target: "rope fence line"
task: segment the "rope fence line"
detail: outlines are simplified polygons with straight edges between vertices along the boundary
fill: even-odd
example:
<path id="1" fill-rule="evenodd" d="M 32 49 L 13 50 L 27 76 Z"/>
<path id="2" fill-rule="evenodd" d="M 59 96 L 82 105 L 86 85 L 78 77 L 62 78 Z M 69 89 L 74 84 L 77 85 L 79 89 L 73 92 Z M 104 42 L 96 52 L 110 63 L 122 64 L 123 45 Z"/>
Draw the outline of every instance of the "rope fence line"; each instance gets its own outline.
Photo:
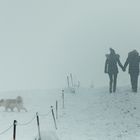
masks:
<path id="1" fill-rule="evenodd" d="M 25 123 L 17 123 L 17 125 L 21 126 L 25 126 L 31 124 L 36 118 L 36 116 L 34 116 L 31 120 Z"/>
<path id="2" fill-rule="evenodd" d="M 39 121 L 39 117 L 46 117 L 50 115 L 52 115 L 54 122 L 55 127 L 57 130 L 57 126 L 56 119 L 58 119 L 58 104 L 63 107 L 59 107 L 62 109 L 63 108 L 64 110 L 64 90 L 62 90 L 61 97 L 60 96 L 58 100 L 56 100 L 56 103 L 54 109 L 53 106 L 49 106 L 52 107 L 49 109 L 51 110 L 44 114 L 41 114 L 37 112 L 36 115 L 32 116 L 34 117 L 28 121 L 24 123 L 21 123 L 15 120 L 13 120 L 17 122 L 15 123 L 12 125 L 11 125 L 6 129 L 0 132 L 0 135 L 3 135 L 4 134 L 12 128 L 15 129 L 15 133 L 16 133 L 16 125 L 19 126 L 26 126 L 30 124 L 35 120 L 38 119 Z M 14 137 L 17 135 L 15 134 L 13 133 Z M 54 110 L 55 107 L 55 112 Z M 15 137 L 14 139 L 15 140 Z"/>
<path id="3" fill-rule="evenodd" d="M 50 115 L 51 113 L 51 111 L 47 112 L 49 113 L 43 114 L 38 113 L 39 116 L 41 117 L 45 117 Z"/>
<path id="4" fill-rule="evenodd" d="M 6 133 L 8 131 L 14 126 L 12 124 L 11 126 L 4 130 L 5 131 L 0 132 L 0 135 L 2 135 Z"/>
<path id="5" fill-rule="evenodd" d="M 17 122 L 17 125 L 20 126 L 26 126 L 30 124 L 36 119 L 36 114 L 32 119 L 27 122 L 23 123 L 21 123 Z M 6 133 L 8 131 L 13 127 L 13 125 L 9 125 L 11 126 L 6 129 L 0 132 L 0 135 L 2 135 Z M 39 114 L 38 112 L 38 116 L 42 117 L 46 117 L 50 115 L 52 112 L 52 111 L 51 109 L 48 113 L 44 114 Z"/>

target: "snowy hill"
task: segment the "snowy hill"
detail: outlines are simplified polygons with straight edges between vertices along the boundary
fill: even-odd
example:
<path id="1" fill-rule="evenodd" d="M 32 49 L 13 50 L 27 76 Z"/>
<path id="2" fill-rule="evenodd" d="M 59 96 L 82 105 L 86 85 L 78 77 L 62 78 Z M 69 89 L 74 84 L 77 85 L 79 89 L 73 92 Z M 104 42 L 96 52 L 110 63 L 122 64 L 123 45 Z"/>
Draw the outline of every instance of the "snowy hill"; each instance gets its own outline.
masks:
<path id="1" fill-rule="evenodd" d="M 55 140 L 57 136 L 60 140 L 121 140 L 138 140 L 140 137 L 140 94 L 139 92 L 135 94 L 129 91 L 129 87 L 122 87 L 115 93 L 109 94 L 107 88 L 97 89 L 79 89 L 76 94 L 65 93 L 65 109 L 62 108 L 62 90 L 42 90 L 26 91 L 0 92 L 0 98 L 14 98 L 19 95 L 23 97 L 24 101 L 24 105 L 28 110 L 28 112 L 17 112 L 16 108 L 13 112 L 9 111 L 5 112 L 3 107 L 0 108 L 0 135 L 0 139 L 7 140 L 12 139 L 13 128 L 9 128 L 12 124 L 14 119 L 18 121 L 17 128 L 17 139 L 24 140 L 34 140 L 35 136 L 38 134 L 37 129 L 36 118 L 35 113 L 38 112 L 40 120 L 40 128 L 43 133 L 42 135 L 49 133 L 56 136 L 52 138 Z M 50 107 L 53 104 L 55 112 L 55 101 L 58 100 L 58 118 L 57 122 L 58 130 L 55 129 Z M 44 135 L 43 139 L 51 140 L 51 136 L 47 139 Z M 3 130 L 7 130 L 2 134 Z"/>

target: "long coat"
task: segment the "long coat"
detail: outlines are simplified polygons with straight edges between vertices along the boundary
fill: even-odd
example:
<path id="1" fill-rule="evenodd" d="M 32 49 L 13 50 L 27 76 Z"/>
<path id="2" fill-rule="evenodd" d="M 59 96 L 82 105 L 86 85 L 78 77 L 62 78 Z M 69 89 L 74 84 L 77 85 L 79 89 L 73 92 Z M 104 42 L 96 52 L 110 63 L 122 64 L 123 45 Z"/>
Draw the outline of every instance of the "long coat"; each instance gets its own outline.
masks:
<path id="1" fill-rule="evenodd" d="M 131 74 L 139 74 L 139 69 L 140 57 L 138 52 L 134 51 L 133 51 L 129 53 L 128 56 L 124 65 L 124 69 L 126 69 L 127 65 L 129 65 L 129 70 L 127 71 Z"/>
<path id="2" fill-rule="evenodd" d="M 106 56 L 105 69 L 105 73 L 112 74 L 117 74 L 118 72 L 118 68 L 117 63 L 123 70 L 123 67 L 121 63 L 119 58 L 121 57 L 117 54 L 107 54 Z"/>

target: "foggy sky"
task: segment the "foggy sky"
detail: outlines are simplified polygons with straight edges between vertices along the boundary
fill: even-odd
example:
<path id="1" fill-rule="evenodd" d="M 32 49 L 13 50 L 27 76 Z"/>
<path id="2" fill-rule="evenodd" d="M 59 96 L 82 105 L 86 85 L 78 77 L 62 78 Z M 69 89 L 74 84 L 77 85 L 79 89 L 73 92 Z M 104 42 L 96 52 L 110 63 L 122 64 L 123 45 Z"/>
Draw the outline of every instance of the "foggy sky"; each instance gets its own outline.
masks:
<path id="1" fill-rule="evenodd" d="M 108 85 L 108 75 L 104 74 L 105 53 L 109 53 L 109 47 L 115 48 L 116 52 L 120 54 L 123 65 L 129 51 L 136 49 L 140 52 L 140 41 L 139 37 L 140 31 L 140 12 L 139 8 L 140 2 L 136 0 L 131 1 L 125 0 L 120 0 L 116 1 L 110 0 L 39 0 L 26 0 L 22 1 L 16 0 L 8 0 L 6 1 L 0 1 L 0 76 L 0 90 L 38 89 L 65 87 L 66 85 L 66 77 L 69 73 L 73 73 L 74 78 L 81 81 L 81 85 L 84 86 L 89 87 L 91 83 L 94 83 L 95 87 Z M 118 86 L 120 85 L 129 84 L 129 77 L 128 72 L 123 73 L 119 70 L 120 72 L 118 76 Z"/>

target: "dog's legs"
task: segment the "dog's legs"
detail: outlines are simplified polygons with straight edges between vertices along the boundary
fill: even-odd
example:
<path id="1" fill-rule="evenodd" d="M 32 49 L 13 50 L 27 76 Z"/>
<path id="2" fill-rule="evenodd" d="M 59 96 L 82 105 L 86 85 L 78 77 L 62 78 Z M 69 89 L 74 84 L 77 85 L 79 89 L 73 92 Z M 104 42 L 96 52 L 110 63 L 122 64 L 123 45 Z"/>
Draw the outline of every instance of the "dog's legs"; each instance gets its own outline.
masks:
<path id="1" fill-rule="evenodd" d="M 5 107 L 5 111 L 7 112 L 8 111 L 8 107 Z"/>
<path id="2" fill-rule="evenodd" d="M 10 108 L 12 112 L 13 112 L 13 108 Z"/>
<path id="3" fill-rule="evenodd" d="M 18 106 L 17 108 L 18 112 L 20 112 L 20 108 Z"/>
<path id="4" fill-rule="evenodd" d="M 27 112 L 27 109 L 24 107 L 21 108 L 26 112 Z"/>

